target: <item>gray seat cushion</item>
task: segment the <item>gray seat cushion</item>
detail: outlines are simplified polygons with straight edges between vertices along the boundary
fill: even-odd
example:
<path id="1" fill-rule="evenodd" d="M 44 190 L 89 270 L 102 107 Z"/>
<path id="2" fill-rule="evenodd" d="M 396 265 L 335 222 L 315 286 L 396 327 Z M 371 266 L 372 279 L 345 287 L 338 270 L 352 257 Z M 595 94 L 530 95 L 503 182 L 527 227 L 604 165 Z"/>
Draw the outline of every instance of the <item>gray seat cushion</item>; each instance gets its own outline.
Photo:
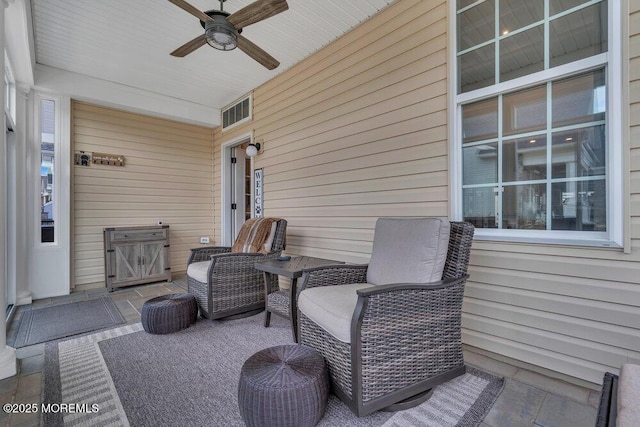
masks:
<path id="1" fill-rule="evenodd" d="M 351 322 L 354 310 L 357 303 L 357 290 L 373 286 L 366 283 L 318 287 L 306 289 L 299 294 L 298 301 L 298 306 L 300 310 L 315 323 L 337 339 L 346 343 L 351 343 Z"/>
<path id="2" fill-rule="evenodd" d="M 208 270 L 210 265 L 212 261 L 202 261 L 198 262 L 192 263 L 188 265 L 187 274 L 190 277 L 202 283 L 208 283 Z"/>
<path id="3" fill-rule="evenodd" d="M 434 218 L 380 218 L 376 223 L 372 254 L 367 273 L 367 282 L 374 285 L 381 285 L 395 283 L 429 283 L 441 280 L 447 255 L 450 230 L 450 221 Z"/>

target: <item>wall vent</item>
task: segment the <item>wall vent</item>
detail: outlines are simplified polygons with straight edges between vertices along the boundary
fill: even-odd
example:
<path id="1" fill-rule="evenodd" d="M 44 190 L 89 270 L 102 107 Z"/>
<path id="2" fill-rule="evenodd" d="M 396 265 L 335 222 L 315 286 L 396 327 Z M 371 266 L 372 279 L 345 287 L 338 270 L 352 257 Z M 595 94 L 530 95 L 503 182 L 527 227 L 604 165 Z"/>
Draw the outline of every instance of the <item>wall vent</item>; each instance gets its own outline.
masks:
<path id="1" fill-rule="evenodd" d="M 222 110 L 222 129 L 224 130 L 240 123 L 251 119 L 251 109 L 252 105 L 251 98 L 251 93 L 243 98 L 235 102 Z"/>

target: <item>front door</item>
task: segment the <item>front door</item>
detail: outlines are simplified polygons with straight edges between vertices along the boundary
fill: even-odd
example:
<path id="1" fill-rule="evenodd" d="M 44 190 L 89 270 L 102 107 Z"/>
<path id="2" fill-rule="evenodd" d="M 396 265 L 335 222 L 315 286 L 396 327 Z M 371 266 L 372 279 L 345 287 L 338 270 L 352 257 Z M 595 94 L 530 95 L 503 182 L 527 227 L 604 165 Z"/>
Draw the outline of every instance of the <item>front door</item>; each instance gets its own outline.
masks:
<path id="1" fill-rule="evenodd" d="M 251 143 L 253 138 L 252 133 L 246 133 L 232 140 L 223 143 L 221 149 L 222 166 L 221 170 L 222 190 L 221 216 L 222 220 L 221 229 L 221 244 L 225 246 L 231 246 L 244 222 L 252 216 L 252 160 L 246 154 L 246 147 Z"/>
<path id="2" fill-rule="evenodd" d="M 231 153 L 232 157 L 231 164 L 230 178 L 231 192 L 232 197 L 230 206 L 231 224 L 231 235 L 234 241 L 238 234 L 241 227 L 247 219 L 251 218 L 251 161 L 245 152 L 247 143 L 232 147 Z"/>

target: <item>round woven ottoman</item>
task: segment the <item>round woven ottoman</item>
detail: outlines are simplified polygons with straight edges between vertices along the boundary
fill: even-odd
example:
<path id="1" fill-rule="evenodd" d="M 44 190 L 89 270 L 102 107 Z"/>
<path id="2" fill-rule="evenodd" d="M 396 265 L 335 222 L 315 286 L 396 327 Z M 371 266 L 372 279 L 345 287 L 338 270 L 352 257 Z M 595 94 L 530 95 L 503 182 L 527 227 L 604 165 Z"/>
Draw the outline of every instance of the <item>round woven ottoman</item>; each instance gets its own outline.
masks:
<path id="1" fill-rule="evenodd" d="M 314 426 L 323 416 L 326 408 L 329 390 L 329 381 L 327 368 L 323 357 L 314 349 L 301 345 L 282 345 L 261 350 L 247 359 L 242 368 L 239 381 L 238 396 L 239 409 L 246 426 L 262 426 L 295 427 Z"/>
<path id="2" fill-rule="evenodd" d="M 195 296 L 191 294 L 170 294 L 153 298 L 145 302 L 142 307 L 141 318 L 142 325 L 145 331 L 152 334 L 165 334 L 179 331 L 188 327 L 196 321 L 198 311 Z"/>

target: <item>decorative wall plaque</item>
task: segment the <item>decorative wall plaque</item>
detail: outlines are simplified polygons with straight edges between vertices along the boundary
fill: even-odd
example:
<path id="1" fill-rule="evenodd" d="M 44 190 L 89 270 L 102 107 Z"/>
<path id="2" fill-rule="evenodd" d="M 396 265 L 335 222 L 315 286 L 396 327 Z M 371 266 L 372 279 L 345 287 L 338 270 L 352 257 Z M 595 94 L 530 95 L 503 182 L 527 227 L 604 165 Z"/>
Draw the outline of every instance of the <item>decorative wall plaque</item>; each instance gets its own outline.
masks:
<path id="1" fill-rule="evenodd" d="M 254 169 L 254 195 L 255 199 L 254 206 L 254 217 L 263 217 L 263 169 Z"/>
<path id="2" fill-rule="evenodd" d="M 80 166 L 90 166 L 92 153 L 88 153 L 83 151 L 79 151 L 79 152 L 74 153 L 74 164 Z"/>
<path id="3" fill-rule="evenodd" d="M 95 153 L 95 151 L 92 155 L 92 162 L 95 164 L 114 166 L 125 166 L 125 158 L 123 155 L 100 153 Z"/>

